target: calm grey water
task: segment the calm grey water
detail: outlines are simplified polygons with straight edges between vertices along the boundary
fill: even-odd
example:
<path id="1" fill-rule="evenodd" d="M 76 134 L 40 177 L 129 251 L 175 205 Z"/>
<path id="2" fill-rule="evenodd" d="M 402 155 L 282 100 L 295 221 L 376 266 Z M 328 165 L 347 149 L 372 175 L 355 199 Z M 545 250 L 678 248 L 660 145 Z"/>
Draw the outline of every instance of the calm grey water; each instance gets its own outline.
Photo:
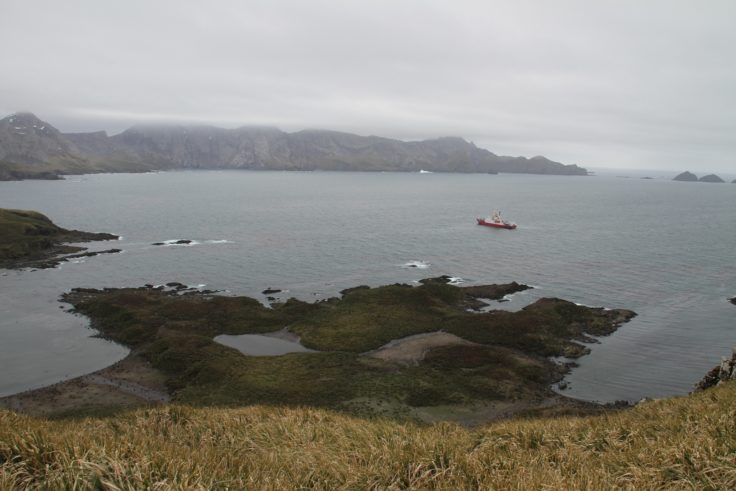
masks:
<path id="1" fill-rule="evenodd" d="M 222 344 L 236 349 L 247 355 L 254 356 L 273 356 L 296 352 L 307 352 L 314 351 L 304 347 L 298 342 L 262 335 L 245 334 L 243 335 L 219 335 L 214 338 L 215 341 Z"/>
<path id="2" fill-rule="evenodd" d="M 43 212 L 63 227 L 119 233 L 124 239 L 115 243 L 125 253 L 94 257 L 53 270 L 0 272 L 0 395 L 33 388 L 104 367 L 127 353 L 125 349 L 92 336 L 83 319 L 60 310 L 59 295 L 73 287 L 117 287 L 176 281 L 265 299 L 259 292 L 268 286 L 289 290 L 281 295 L 311 300 L 332 296 L 345 287 L 415 281 L 424 277 L 446 274 L 462 278 L 467 284 L 518 281 L 537 287 L 516 297 L 509 308 L 516 308 L 543 296 L 557 296 L 586 305 L 630 308 L 640 316 L 597 344 L 568 378 L 571 396 L 604 401 L 683 394 L 736 343 L 736 308 L 725 299 L 736 294 L 736 185 L 673 182 L 668 179 L 622 179 L 611 176 L 579 177 L 500 175 L 212 171 L 191 171 L 153 174 L 76 176 L 60 182 L 0 182 L 0 207 L 33 209 Z M 477 227 L 474 219 L 500 207 L 507 218 L 520 224 L 515 232 Z M 152 242 L 185 238 L 197 241 L 191 246 L 151 246 Z M 110 243 L 97 243 L 92 249 L 110 248 Z"/>

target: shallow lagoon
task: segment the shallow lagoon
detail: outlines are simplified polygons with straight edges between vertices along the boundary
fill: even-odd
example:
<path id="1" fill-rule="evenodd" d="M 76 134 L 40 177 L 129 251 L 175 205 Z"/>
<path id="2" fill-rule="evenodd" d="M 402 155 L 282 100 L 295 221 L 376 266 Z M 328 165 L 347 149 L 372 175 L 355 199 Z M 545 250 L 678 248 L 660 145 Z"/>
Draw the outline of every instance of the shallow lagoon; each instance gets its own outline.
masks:
<path id="1" fill-rule="evenodd" d="M 215 341 L 226 346 L 234 348 L 246 355 L 253 356 L 276 356 L 296 352 L 311 352 L 315 351 L 304 347 L 298 342 L 281 339 L 274 337 L 263 335 L 243 334 L 245 335 L 219 335 L 214 338 Z"/>

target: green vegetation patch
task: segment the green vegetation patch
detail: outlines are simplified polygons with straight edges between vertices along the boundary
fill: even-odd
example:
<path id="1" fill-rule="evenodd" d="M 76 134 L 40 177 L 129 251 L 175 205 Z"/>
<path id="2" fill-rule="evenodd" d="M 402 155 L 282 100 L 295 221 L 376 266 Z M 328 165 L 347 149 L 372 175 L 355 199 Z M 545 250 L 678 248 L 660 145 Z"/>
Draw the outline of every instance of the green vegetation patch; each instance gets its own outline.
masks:
<path id="1" fill-rule="evenodd" d="M 0 268 L 8 268 L 28 266 L 39 266 L 54 265 L 53 256 L 80 251 L 84 248 L 61 245 L 66 242 L 84 242 L 96 240 L 113 240 L 119 237 L 110 234 L 100 233 L 93 233 L 64 229 L 53 224 L 49 218 L 42 214 L 34 211 L 7 209 L 0 209 Z"/>
<path id="2" fill-rule="evenodd" d="M 513 400 L 549 395 L 549 385 L 563 375 L 563 369 L 545 358 L 552 355 L 581 355 L 585 350 L 576 342 L 590 334 L 610 333 L 618 323 L 630 318 L 634 312 L 586 308 L 556 299 L 542 299 L 519 312 L 469 312 L 467 307 L 477 301 L 476 295 L 487 295 L 492 287 L 468 289 L 450 285 L 445 281 L 428 281 L 419 286 L 391 285 L 375 288 L 360 287 L 344 291 L 343 296 L 312 304 L 293 299 L 268 307 L 251 298 L 221 296 L 146 287 L 134 289 L 76 289 L 63 296 L 77 311 L 91 317 L 94 326 L 105 336 L 132 348 L 166 376 L 167 384 L 176 401 L 199 405 L 239 405 L 256 403 L 321 406 L 359 412 L 381 400 L 395 409 L 393 416 L 408 414 L 408 407 L 470 403 L 474 401 Z M 215 335 L 261 334 L 285 329 L 300 336 L 304 345 L 319 351 L 278 356 L 248 356 L 214 341 Z M 411 335 L 447 331 L 465 340 L 464 344 L 433 345 L 411 362 L 373 357 L 373 350 Z M 518 284 L 492 286 L 499 295 L 518 290 Z M 356 401 L 369 401 L 358 411 Z"/>

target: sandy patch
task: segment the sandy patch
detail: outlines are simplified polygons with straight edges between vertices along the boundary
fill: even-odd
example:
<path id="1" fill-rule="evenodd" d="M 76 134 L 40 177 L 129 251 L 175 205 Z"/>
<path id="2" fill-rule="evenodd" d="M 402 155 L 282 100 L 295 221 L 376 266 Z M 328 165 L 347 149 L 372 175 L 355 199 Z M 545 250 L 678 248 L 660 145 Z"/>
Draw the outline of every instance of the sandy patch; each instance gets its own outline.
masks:
<path id="1" fill-rule="evenodd" d="M 369 356 L 392 362 L 408 365 L 417 365 L 419 361 L 423 360 L 427 352 L 434 348 L 450 345 L 474 345 L 475 343 L 465 340 L 455 335 L 445 332 L 439 331 L 438 332 L 426 333 L 410 336 L 392 341 L 381 347 L 365 354 Z"/>

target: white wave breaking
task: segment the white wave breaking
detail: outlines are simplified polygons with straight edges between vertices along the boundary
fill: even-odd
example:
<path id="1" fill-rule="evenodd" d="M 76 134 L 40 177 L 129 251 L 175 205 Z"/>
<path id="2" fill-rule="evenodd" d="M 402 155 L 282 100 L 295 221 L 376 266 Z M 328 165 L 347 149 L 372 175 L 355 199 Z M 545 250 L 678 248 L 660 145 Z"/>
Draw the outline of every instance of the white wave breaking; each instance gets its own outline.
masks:
<path id="1" fill-rule="evenodd" d="M 402 265 L 402 267 L 407 268 L 427 269 L 431 266 L 430 263 L 423 261 L 416 260 L 412 260 Z"/>

